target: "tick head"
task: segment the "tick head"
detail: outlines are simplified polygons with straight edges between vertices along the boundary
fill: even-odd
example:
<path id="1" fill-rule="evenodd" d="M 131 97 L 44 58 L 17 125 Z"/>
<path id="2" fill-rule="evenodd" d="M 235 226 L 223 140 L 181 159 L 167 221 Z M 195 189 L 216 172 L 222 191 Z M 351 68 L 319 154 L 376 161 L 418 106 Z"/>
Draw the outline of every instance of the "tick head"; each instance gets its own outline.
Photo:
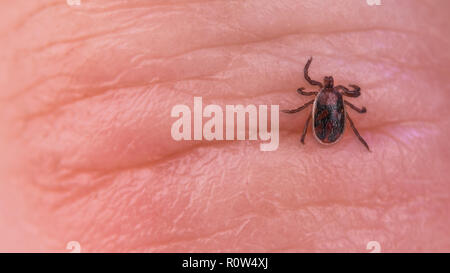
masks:
<path id="1" fill-rule="evenodd" d="M 324 79 L 324 87 L 327 88 L 332 88 L 334 85 L 334 80 L 332 76 L 325 76 Z"/>

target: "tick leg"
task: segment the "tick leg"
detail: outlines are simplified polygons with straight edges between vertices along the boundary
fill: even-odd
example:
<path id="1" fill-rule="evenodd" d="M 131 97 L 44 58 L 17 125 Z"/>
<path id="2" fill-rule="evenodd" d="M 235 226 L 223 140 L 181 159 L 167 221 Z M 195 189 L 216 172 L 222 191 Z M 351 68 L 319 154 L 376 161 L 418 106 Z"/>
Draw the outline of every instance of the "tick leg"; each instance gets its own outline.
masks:
<path id="1" fill-rule="evenodd" d="M 320 87 L 321 88 L 323 87 L 321 82 L 316 81 L 312 80 L 308 75 L 308 73 L 309 67 L 312 61 L 312 56 L 308 61 L 304 68 L 304 76 L 307 81 L 312 85 L 316 85 Z"/>
<path id="2" fill-rule="evenodd" d="M 315 100 L 311 100 L 300 107 L 296 109 L 290 110 L 280 110 L 284 113 L 286 113 L 290 114 L 299 112 L 304 109 L 308 106 L 312 104 L 314 101 Z"/>
<path id="3" fill-rule="evenodd" d="M 301 143 L 304 144 L 304 140 L 307 132 L 307 127 L 308 129 L 309 125 L 311 119 L 312 113 L 308 116 L 308 117 L 306 121 L 305 128 L 304 126 L 303 132 L 301 138 Z"/>
<path id="4" fill-rule="evenodd" d="M 366 113 L 367 111 L 365 107 L 363 106 L 361 109 L 348 102 L 344 100 L 344 103 L 354 110 L 358 112 L 359 113 Z"/>
<path id="5" fill-rule="evenodd" d="M 343 93 L 341 94 L 351 97 L 356 97 L 360 96 L 360 87 L 359 87 L 355 85 L 348 85 L 354 89 L 352 90 L 350 90 L 345 87 L 341 85 L 339 85 L 335 87 L 338 90 L 343 90 Z"/>
<path id="6" fill-rule="evenodd" d="M 353 130 L 355 134 L 361 142 L 368 150 L 369 152 L 370 150 L 368 144 L 366 142 L 361 136 L 355 127 L 352 120 L 351 119 L 348 114 L 346 116 L 349 122 L 351 127 Z"/>
<path id="7" fill-rule="evenodd" d="M 297 89 L 297 92 L 302 95 L 307 96 L 316 95 L 319 93 L 317 92 L 306 92 L 302 90 L 304 90 L 303 86 L 302 88 Z"/>

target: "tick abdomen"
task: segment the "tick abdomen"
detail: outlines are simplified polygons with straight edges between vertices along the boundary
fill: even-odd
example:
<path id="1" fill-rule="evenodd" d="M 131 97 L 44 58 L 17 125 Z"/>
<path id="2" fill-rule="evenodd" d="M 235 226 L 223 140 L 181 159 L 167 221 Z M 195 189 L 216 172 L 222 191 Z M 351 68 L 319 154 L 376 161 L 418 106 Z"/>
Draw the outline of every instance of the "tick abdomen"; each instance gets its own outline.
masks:
<path id="1" fill-rule="evenodd" d="M 325 88 L 320 91 L 316 98 L 312 114 L 313 116 L 313 130 L 316 137 L 322 143 L 330 144 L 335 142 L 340 139 L 344 131 L 345 125 L 345 115 L 343 99 L 341 94 L 333 88 Z"/>

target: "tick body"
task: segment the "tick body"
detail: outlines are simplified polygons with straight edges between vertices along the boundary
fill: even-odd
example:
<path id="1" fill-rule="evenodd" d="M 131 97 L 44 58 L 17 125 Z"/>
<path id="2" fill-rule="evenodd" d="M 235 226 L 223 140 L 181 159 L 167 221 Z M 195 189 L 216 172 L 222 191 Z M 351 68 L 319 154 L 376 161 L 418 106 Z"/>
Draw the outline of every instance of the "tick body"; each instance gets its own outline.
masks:
<path id="1" fill-rule="evenodd" d="M 345 113 L 343 99 L 341 94 L 332 88 L 326 88 L 321 90 L 314 101 L 312 113 L 312 117 L 313 131 L 314 135 L 319 142 L 323 144 L 332 144 L 338 141 L 342 137 L 345 127 Z"/>
<path id="2" fill-rule="evenodd" d="M 334 78 L 330 76 L 324 77 L 323 83 L 311 79 L 308 75 L 308 70 L 313 58 L 310 58 L 304 68 L 304 78 L 312 85 L 319 86 L 319 91 L 311 92 L 305 92 L 303 87 L 296 90 L 300 95 L 309 96 L 315 95 L 315 99 L 310 101 L 296 109 L 290 110 L 283 110 L 284 113 L 296 113 L 307 108 L 309 105 L 313 104 L 313 108 L 306 122 L 301 139 L 301 141 L 304 145 L 304 141 L 310 121 L 312 118 L 313 132 L 317 142 L 328 145 L 333 144 L 339 141 L 343 135 L 346 125 L 347 120 L 351 128 L 362 144 L 370 151 L 369 147 L 365 140 L 359 134 L 347 112 L 345 106 L 348 106 L 359 113 L 366 113 L 366 107 L 359 108 L 344 100 L 343 96 L 356 97 L 360 96 L 360 88 L 355 85 L 349 85 L 354 89 L 350 90 L 342 85 L 334 86 Z"/>

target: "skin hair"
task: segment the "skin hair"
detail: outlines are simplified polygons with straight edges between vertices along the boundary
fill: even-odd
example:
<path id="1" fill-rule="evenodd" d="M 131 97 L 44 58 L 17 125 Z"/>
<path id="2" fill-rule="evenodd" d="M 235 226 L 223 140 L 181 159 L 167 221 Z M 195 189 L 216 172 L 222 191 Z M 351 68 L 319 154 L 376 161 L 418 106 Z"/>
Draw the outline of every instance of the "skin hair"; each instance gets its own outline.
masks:
<path id="1" fill-rule="evenodd" d="M 165 252 L 264 251 L 368 252 L 366 246 L 371 241 L 378 241 L 382 251 L 450 252 L 449 180 L 450 80 L 450 23 L 448 16 L 450 0 L 383 1 L 381 6 L 371 6 L 360 0 L 339 1 L 317 0 L 200 1 L 81 1 L 81 6 L 69 6 L 63 1 L 1 1 L 0 18 L 0 172 L 0 251 L 66 251 L 67 242 L 78 241 L 82 252 L 116 252 L 139 251 Z M 298 87 L 307 85 L 303 75 L 304 65 L 309 56 L 315 56 L 310 78 L 319 79 L 332 74 L 336 85 L 356 84 L 361 87 L 361 97 L 350 101 L 369 110 L 363 115 L 352 115 L 355 125 L 370 145 L 370 154 L 348 129 L 339 144 L 329 146 L 320 145 L 309 133 L 300 144 L 300 136 L 308 114 L 280 115 L 280 144 L 277 152 L 260 152 L 258 142 L 174 141 L 170 136 L 172 120 L 170 112 L 173 105 L 192 103 L 194 96 L 202 96 L 204 105 L 280 105 L 280 109 L 293 109 L 309 100 L 295 93 Z"/>

